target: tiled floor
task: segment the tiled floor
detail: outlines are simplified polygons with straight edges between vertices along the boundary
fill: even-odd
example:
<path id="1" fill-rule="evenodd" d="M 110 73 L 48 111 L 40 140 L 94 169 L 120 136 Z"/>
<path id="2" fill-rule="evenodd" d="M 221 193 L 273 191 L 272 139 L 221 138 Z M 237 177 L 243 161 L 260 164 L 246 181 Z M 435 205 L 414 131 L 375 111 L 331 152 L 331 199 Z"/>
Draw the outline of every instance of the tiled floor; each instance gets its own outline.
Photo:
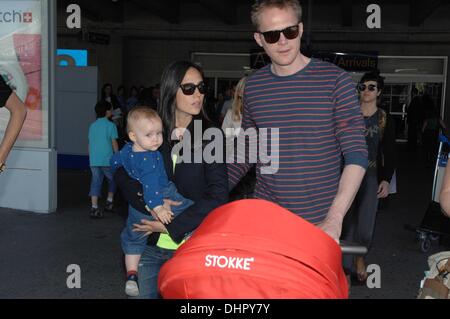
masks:
<path id="1" fill-rule="evenodd" d="M 89 219 L 89 200 L 87 196 L 90 176 L 89 171 L 59 171 L 58 195 L 59 201 L 57 214 L 41 215 L 0 209 L 0 298 L 123 298 L 124 272 L 119 237 L 125 219 L 124 208 L 115 213 L 107 213 L 102 221 Z M 381 289 L 372 289 L 362 286 L 352 286 L 351 298 L 415 298 L 426 267 L 427 254 L 420 252 L 413 232 L 404 229 L 405 224 L 418 225 L 430 201 L 433 172 L 432 168 L 425 169 L 421 163 L 414 155 L 405 152 L 401 154 L 400 168 L 398 170 L 398 194 L 392 197 L 387 208 L 380 213 L 378 217 L 373 248 L 367 258 L 368 264 L 378 264 L 381 268 Z M 67 284 L 68 277 L 67 268 L 71 264 L 79 265 L 81 272 L 81 289 L 68 289 Z M 450 250 L 449 247 L 433 247 L 431 253 L 443 250 Z"/>

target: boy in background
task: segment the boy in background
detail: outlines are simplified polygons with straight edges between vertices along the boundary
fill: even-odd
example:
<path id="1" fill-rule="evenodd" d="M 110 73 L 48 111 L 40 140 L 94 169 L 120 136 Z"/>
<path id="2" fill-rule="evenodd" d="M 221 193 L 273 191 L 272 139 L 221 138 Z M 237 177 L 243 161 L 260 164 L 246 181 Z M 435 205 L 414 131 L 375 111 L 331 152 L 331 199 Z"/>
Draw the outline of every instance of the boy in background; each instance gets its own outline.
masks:
<path id="1" fill-rule="evenodd" d="M 116 188 L 113 178 L 112 171 L 110 165 L 110 160 L 113 154 L 118 151 L 118 145 L 117 141 L 118 135 L 117 128 L 115 124 L 109 120 L 112 114 L 111 105 L 105 101 L 101 101 L 96 104 L 95 109 L 97 120 L 91 124 L 88 135 L 89 143 L 89 157 L 92 176 L 90 189 L 91 203 L 90 218 L 102 218 L 103 214 L 98 205 L 98 198 L 101 197 L 101 193 L 104 175 L 108 180 L 108 195 L 105 207 L 106 211 L 113 211 L 113 199 Z"/>

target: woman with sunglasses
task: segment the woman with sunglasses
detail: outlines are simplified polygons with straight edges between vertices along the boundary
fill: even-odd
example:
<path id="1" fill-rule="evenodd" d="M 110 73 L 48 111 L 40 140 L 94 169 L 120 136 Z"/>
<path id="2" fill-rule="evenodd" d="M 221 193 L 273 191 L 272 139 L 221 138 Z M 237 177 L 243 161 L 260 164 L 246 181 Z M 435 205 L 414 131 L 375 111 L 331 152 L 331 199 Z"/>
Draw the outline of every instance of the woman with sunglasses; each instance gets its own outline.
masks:
<path id="1" fill-rule="evenodd" d="M 203 108 L 205 101 L 206 86 L 203 80 L 203 73 L 200 67 L 188 61 L 176 61 L 168 66 L 163 73 L 161 81 L 161 96 L 158 111 L 163 122 L 164 140 L 159 150 L 162 155 L 169 180 L 173 182 L 181 195 L 194 201 L 194 205 L 191 206 L 167 225 L 154 221 L 143 220 L 141 224 L 135 226 L 135 231 L 150 234 L 147 247 L 141 257 L 138 273 L 139 297 L 143 299 L 158 298 L 157 280 L 160 268 L 173 254 L 189 233 L 195 230 L 209 213 L 214 209 L 228 201 L 228 193 L 227 170 L 225 163 L 207 163 L 202 155 L 204 147 L 212 141 L 203 141 L 203 135 L 194 134 L 194 123 L 197 128 L 201 124 L 203 131 L 212 126 L 209 120 L 205 117 Z M 140 183 L 130 178 L 122 168 L 115 173 L 115 180 L 130 205 L 142 213 L 149 214 L 146 210 L 141 198 L 142 190 Z M 190 147 L 184 146 L 178 151 L 177 144 L 190 138 Z M 188 151 L 191 159 L 201 158 L 201 162 L 182 161 Z M 176 202 L 165 200 L 165 207 L 170 210 L 170 206 L 177 206 Z"/>
<path id="2" fill-rule="evenodd" d="M 361 110 L 364 116 L 366 141 L 368 148 L 369 165 L 353 204 L 345 218 L 342 238 L 347 241 L 356 242 L 370 248 L 372 242 L 379 199 L 386 198 L 389 194 L 389 185 L 396 167 L 395 128 L 393 119 L 382 109 L 378 105 L 384 84 L 384 78 L 380 76 L 379 71 L 373 71 L 363 75 L 357 87 L 360 96 Z M 360 256 L 353 258 L 347 255 L 344 259 L 344 267 L 349 275 L 352 270 L 353 262 L 356 269 L 356 277 L 359 282 L 365 282 L 368 277 L 364 257 Z"/>

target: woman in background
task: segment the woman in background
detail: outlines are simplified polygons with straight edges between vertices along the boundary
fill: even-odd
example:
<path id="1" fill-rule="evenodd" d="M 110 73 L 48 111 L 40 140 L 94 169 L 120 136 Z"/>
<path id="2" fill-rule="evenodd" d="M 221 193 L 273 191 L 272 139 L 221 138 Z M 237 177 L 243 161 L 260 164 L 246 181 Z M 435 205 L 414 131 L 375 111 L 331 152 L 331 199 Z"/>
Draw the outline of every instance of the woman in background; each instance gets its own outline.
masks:
<path id="1" fill-rule="evenodd" d="M 389 194 L 389 186 L 396 167 L 395 132 L 394 120 L 382 109 L 377 106 L 384 86 L 384 78 L 380 76 L 379 71 L 372 71 L 363 75 L 357 87 L 359 93 L 362 113 L 364 117 L 366 141 L 368 149 L 368 156 L 369 164 L 359 190 L 351 207 L 344 220 L 342 239 L 363 245 L 370 249 L 372 243 L 379 199 L 386 198 Z M 354 257 L 347 255 L 343 257 L 345 271 L 350 275 L 355 267 L 357 280 L 364 283 L 368 277 L 364 256 Z"/>

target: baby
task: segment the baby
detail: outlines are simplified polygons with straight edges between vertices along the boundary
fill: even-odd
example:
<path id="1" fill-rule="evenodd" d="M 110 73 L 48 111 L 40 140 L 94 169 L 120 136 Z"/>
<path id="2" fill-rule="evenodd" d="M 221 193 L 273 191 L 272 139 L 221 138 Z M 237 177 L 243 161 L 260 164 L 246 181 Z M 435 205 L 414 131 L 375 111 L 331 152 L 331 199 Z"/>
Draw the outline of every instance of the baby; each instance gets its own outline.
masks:
<path id="1" fill-rule="evenodd" d="M 128 296 L 139 296 L 138 277 L 138 263 L 147 243 L 147 237 L 137 232 L 133 232 L 133 224 L 140 224 L 142 219 L 152 220 L 156 219 L 165 224 L 170 223 L 172 219 L 194 203 L 190 199 L 185 198 L 178 193 L 174 184 L 168 180 L 162 155 L 158 150 L 163 142 L 163 133 L 162 122 L 156 111 L 147 106 L 133 108 L 129 113 L 127 119 L 127 132 L 132 143 L 127 144 L 111 158 L 111 165 L 113 169 L 124 167 L 128 174 L 142 184 L 144 201 L 152 216 L 143 214 L 129 205 L 129 213 L 126 226 L 121 235 L 122 248 L 125 254 L 125 261 L 127 273 L 127 278 L 125 291 Z M 181 205 L 172 207 L 172 211 L 167 210 L 163 205 L 163 199 L 168 199 L 182 203 Z"/>

